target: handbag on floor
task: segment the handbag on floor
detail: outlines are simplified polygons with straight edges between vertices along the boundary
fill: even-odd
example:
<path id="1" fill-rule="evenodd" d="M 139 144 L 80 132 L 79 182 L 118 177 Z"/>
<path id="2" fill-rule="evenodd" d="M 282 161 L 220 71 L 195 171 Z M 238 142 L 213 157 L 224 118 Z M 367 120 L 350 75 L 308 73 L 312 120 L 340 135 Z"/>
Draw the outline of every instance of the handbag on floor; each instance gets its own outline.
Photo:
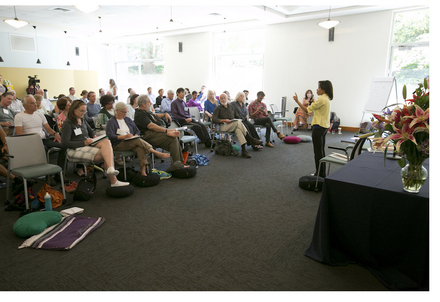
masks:
<path id="1" fill-rule="evenodd" d="M 95 173 L 93 173 L 88 176 L 87 177 L 80 180 L 74 194 L 74 200 L 83 201 L 88 201 L 93 195 L 93 193 L 96 188 L 97 181 Z"/>

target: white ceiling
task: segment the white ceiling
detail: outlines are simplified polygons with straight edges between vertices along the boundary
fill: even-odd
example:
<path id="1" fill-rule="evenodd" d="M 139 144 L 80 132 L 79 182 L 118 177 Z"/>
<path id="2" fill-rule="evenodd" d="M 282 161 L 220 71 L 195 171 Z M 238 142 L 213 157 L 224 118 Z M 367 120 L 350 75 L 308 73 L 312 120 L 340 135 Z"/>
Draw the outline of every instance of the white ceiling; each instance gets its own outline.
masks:
<path id="1" fill-rule="evenodd" d="M 72 5 L 55 4 L 57 5 L 16 5 L 16 11 L 18 19 L 27 21 L 31 24 L 19 29 L 15 29 L 3 22 L 0 23 L 0 31 L 9 32 L 26 35 L 34 35 L 35 31 L 32 25 L 37 26 L 37 32 L 39 36 L 65 37 L 67 32 L 67 37 L 82 38 L 99 38 L 103 40 L 108 40 L 122 38 L 133 38 L 148 34 L 161 36 L 199 32 L 210 30 L 219 31 L 258 26 L 260 25 L 316 19 L 327 20 L 329 13 L 329 5 L 323 5 L 238 5 L 101 5 L 98 10 L 88 14 L 81 12 Z M 335 19 L 339 16 L 363 13 L 407 7 L 409 5 L 331 5 L 331 19 Z M 10 6 L 0 6 L 0 16 L 2 20 L 14 17 L 14 7 Z M 101 28 L 103 32 L 102 36 L 98 33 Z"/>

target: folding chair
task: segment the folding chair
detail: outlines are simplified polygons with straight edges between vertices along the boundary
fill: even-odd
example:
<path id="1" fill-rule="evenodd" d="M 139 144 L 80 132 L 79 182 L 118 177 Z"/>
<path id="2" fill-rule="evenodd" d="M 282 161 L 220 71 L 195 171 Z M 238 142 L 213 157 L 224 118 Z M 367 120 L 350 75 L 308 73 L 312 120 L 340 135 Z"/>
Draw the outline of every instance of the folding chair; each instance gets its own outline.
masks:
<path id="1" fill-rule="evenodd" d="M 182 145 L 182 149 L 184 148 L 184 144 L 194 142 L 196 153 L 196 154 L 198 153 L 197 144 L 197 136 L 192 136 L 184 135 L 183 131 L 180 131 L 179 140 Z M 172 121 L 170 126 L 169 129 L 174 129 L 179 128 L 179 126 L 176 122 Z"/>
<path id="2" fill-rule="evenodd" d="M 222 131 L 219 129 L 221 124 L 219 124 L 211 123 L 211 143 L 210 152 L 214 151 L 213 150 L 213 146 L 216 135 L 227 135 L 229 141 L 232 141 L 232 136 L 236 135 L 235 134 L 235 132 Z"/>
<path id="3" fill-rule="evenodd" d="M 64 202 L 66 200 L 66 196 L 64 186 L 64 180 L 62 170 L 62 168 L 57 165 L 49 164 L 47 161 L 47 157 L 43 143 L 39 134 L 35 133 L 31 134 L 6 137 L 6 142 L 8 146 L 9 154 L 7 155 L 8 159 L 7 193 L 7 199 L 9 196 L 10 173 L 23 177 L 24 191 L 26 208 L 28 211 L 29 207 L 27 180 L 29 179 L 60 173 L 61 184 Z M 31 152 L 29 152 L 29 147 L 31 148 Z"/>
<path id="4" fill-rule="evenodd" d="M 318 191 L 318 184 L 319 176 L 322 164 L 323 163 L 328 163 L 328 167 L 327 174 L 328 175 L 330 171 L 330 165 L 333 164 L 345 165 L 356 157 L 360 155 L 363 150 L 363 146 L 367 138 L 361 138 L 355 143 L 354 147 L 351 145 L 345 147 L 345 148 L 330 146 L 328 146 L 329 149 L 333 149 L 343 151 L 345 152 L 345 155 L 340 154 L 336 156 L 334 155 L 329 155 L 324 157 L 320 159 L 319 163 L 318 170 L 315 187 L 315 191 Z M 352 149 L 351 153 L 349 156 L 348 151 Z"/>
<path id="5" fill-rule="evenodd" d="M 283 116 L 283 112 L 279 111 L 278 110 L 277 106 L 274 104 L 270 104 L 270 106 L 272 113 L 274 116 L 275 120 L 280 121 L 281 121 L 283 130 L 285 124 L 285 128 L 288 129 L 288 122 L 292 122 L 292 118 Z M 275 125 L 275 122 L 274 123 Z M 287 131 L 288 133 L 288 130 Z"/>

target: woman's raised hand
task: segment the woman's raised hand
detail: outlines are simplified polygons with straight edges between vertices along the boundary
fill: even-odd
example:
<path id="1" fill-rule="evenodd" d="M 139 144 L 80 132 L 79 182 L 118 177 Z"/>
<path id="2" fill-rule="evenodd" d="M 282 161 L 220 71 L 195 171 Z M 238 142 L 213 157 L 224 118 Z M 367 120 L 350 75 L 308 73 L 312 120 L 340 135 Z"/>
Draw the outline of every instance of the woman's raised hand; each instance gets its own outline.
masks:
<path id="1" fill-rule="evenodd" d="M 298 104 L 298 97 L 296 91 L 295 94 L 293 97 L 293 98 Z"/>

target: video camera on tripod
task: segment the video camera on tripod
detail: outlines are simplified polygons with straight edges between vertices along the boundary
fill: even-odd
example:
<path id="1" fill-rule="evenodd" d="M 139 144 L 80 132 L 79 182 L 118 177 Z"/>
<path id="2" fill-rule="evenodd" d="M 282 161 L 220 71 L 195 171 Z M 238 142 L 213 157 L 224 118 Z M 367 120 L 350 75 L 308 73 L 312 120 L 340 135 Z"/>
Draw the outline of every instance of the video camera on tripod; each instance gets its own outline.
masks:
<path id="1" fill-rule="evenodd" d="M 37 75 L 33 76 L 35 77 L 29 76 L 28 75 L 29 80 L 28 81 L 28 87 L 26 90 L 27 93 L 30 94 L 35 95 L 36 91 L 41 87 L 37 84 L 41 82 L 39 81 L 41 80 L 37 79 Z"/>

